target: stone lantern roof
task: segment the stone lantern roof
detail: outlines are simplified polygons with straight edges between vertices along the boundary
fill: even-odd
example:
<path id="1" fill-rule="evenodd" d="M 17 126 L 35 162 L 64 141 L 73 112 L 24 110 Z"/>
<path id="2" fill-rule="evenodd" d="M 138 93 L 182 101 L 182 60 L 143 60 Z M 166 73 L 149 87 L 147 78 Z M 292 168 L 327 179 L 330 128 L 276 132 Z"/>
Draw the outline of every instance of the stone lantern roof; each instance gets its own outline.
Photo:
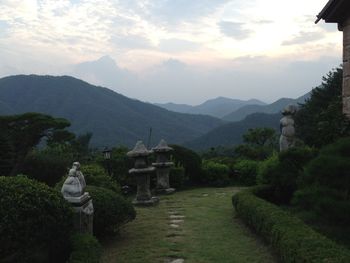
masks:
<path id="1" fill-rule="evenodd" d="M 128 157 L 135 157 L 148 156 L 148 155 L 153 152 L 148 150 L 147 149 L 143 143 L 142 141 L 137 141 L 137 142 L 133 150 L 129 151 L 127 154 Z"/>
<path id="2" fill-rule="evenodd" d="M 348 0 L 329 0 L 327 4 L 326 5 L 317 16 L 317 19 L 315 23 L 317 23 L 322 19 L 324 19 L 326 23 L 338 23 L 341 27 L 341 25 L 350 15 L 350 1 Z"/>
<path id="3" fill-rule="evenodd" d="M 169 147 L 167 143 L 164 139 L 161 139 L 161 140 L 157 146 L 152 149 L 155 152 L 166 152 L 173 151 L 173 148 Z"/>

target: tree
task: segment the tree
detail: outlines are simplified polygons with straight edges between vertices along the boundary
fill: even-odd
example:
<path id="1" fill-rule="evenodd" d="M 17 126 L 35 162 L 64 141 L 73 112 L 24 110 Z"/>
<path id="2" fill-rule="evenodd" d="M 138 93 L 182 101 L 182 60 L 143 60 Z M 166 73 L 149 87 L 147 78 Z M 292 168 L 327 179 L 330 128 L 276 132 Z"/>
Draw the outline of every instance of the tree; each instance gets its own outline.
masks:
<path id="1" fill-rule="evenodd" d="M 62 130 L 71 125 L 67 120 L 60 118 L 55 118 L 51 116 L 38 113 L 26 113 L 21 115 L 4 116 L 0 116 L 0 137 L 8 140 L 8 145 L 1 144 L 0 147 L 7 147 L 12 150 L 13 158 L 12 162 L 13 166 L 10 175 L 17 175 L 28 153 L 44 138 L 50 139 L 58 130 Z M 1 152 L 5 149 L 0 149 Z"/>
<path id="2" fill-rule="evenodd" d="M 277 145 L 277 139 L 276 130 L 269 128 L 257 128 L 253 129 L 249 129 L 248 132 L 243 135 L 244 144 L 239 145 L 235 148 L 235 152 L 238 157 L 255 160 L 263 160 L 270 156 Z"/>
<path id="3" fill-rule="evenodd" d="M 311 97 L 305 103 L 301 105 L 299 110 L 295 116 L 297 137 L 303 140 L 307 145 L 320 147 L 334 142 L 341 137 L 345 137 L 350 135 L 350 124 L 349 120 L 342 112 L 342 68 L 337 68 L 327 74 L 323 79 L 322 85 L 312 90 Z"/>

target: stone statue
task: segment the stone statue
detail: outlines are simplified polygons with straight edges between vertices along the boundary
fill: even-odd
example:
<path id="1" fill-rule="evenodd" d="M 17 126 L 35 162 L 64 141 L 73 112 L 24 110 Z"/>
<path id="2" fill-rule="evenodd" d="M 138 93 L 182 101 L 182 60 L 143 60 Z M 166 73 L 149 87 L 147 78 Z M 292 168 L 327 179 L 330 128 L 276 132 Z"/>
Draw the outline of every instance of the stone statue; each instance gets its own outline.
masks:
<path id="1" fill-rule="evenodd" d="M 78 197 L 83 196 L 86 185 L 84 177 L 81 171 L 80 170 L 80 163 L 78 162 L 74 162 L 72 167 L 69 171 L 69 172 L 68 176 L 63 185 L 61 191 L 64 197 Z"/>
<path id="2" fill-rule="evenodd" d="M 295 140 L 296 142 L 295 133 L 294 121 L 293 117 L 297 111 L 297 106 L 295 105 L 288 105 L 283 109 L 282 114 L 284 116 L 280 121 L 280 130 L 281 134 L 279 144 L 280 142 L 280 151 L 284 151 L 290 148 L 295 146 Z"/>

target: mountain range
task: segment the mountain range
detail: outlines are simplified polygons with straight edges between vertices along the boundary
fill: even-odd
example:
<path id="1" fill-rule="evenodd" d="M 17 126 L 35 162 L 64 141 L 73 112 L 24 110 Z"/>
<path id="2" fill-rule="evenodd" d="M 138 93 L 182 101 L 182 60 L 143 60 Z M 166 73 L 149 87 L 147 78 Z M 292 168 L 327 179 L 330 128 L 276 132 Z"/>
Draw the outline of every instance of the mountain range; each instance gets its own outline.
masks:
<path id="1" fill-rule="evenodd" d="M 185 146 L 194 150 L 206 150 L 212 147 L 223 146 L 228 147 L 232 147 L 241 143 L 242 143 L 242 136 L 248 129 L 252 128 L 265 127 L 275 129 L 278 133 L 279 125 L 279 120 L 281 119 L 282 115 L 278 113 L 276 114 L 257 113 L 253 113 L 245 118 L 244 120 L 224 124 L 193 140 L 189 142 L 185 143 Z"/>
<path id="2" fill-rule="evenodd" d="M 221 125 L 223 121 L 213 117 L 201 115 L 195 115 L 172 112 L 151 104 L 128 98 L 109 89 L 95 86 L 81 80 L 67 76 L 56 76 L 18 75 L 0 78 L 0 115 L 17 114 L 28 112 L 38 112 L 68 119 L 72 123 L 70 130 L 78 134 L 92 131 L 93 135 L 91 142 L 93 146 L 112 146 L 121 145 L 132 146 L 140 139 L 147 142 L 150 130 L 152 127 L 152 143 L 156 144 L 162 138 L 171 143 L 179 144 L 192 140 Z"/>
<path id="3" fill-rule="evenodd" d="M 255 113 L 262 113 L 273 114 L 281 112 L 282 109 L 286 106 L 290 104 L 294 104 L 297 105 L 301 103 L 304 103 L 306 99 L 310 98 L 310 93 L 308 93 L 304 95 L 295 99 L 289 98 L 282 98 L 270 104 L 264 105 L 246 105 L 222 117 L 223 120 L 230 121 L 230 122 L 243 120 L 245 118 L 249 115 Z"/>
<path id="4" fill-rule="evenodd" d="M 208 100 L 201 104 L 195 106 L 184 104 L 167 103 L 165 104 L 156 103 L 155 105 L 159 106 L 172 111 L 184 113 L 209 115 L 214 117 L 221 118 L 244 106 L 249 105 L 265 105 L 267 104 L 256 99 L 244 100 L 233 99 L 224 97 L 216 97 L 218 98 Z"/>

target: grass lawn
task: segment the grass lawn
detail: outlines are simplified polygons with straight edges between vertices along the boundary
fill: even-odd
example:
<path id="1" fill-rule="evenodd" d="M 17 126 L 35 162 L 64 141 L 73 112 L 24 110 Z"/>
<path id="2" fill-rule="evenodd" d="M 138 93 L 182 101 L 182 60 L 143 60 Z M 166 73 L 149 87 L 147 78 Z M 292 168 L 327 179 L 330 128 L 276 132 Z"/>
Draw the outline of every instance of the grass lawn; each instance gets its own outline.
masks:
<path id="1" fill-rule="evenodd" d="M 168 196 L 161 196 L 160 204 L 156 207 L 144 208 L 137 208 L 137 218 L 122 229 L 120 235 L 104 242 L 104 250 L 102 262 L 109 263 L 113 262 L 124 263 L 138 262 L 142 263 L 155 262 L 170 262 L 176 259 L 185 259 L 185 263 L 199 263 L 212 262 L 223 263 L 228 262 L 232 263 L 257 262 L 277 262 L 270 249 L 236 218 L 231 202 L 232 194 L 240 190 L 236 186 L 226 188 L 204 188 L 184 191 Z"/>

